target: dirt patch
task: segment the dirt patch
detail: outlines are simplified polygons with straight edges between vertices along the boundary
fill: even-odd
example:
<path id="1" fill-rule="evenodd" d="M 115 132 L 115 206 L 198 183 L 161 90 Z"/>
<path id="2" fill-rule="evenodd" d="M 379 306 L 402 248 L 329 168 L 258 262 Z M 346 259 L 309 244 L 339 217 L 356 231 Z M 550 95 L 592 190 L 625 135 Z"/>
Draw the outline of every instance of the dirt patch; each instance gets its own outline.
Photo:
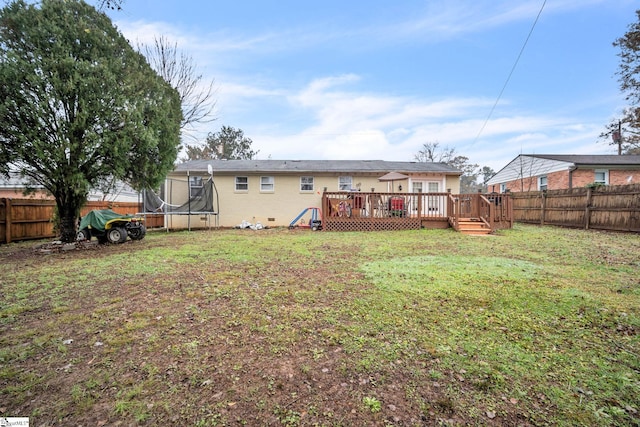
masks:
<path id="1" fill-rule="evenodd" d="M 517 396 L 506 394 L 507 386 L 498 391 L 491 378 L 460 370 L 443 361 L 443 351 L 404 332 L 403 313 L 393 314 L 412 307 L 388 308 L 390 321 L 398 323 L 396 330 L 368 320 L 369 311 L 386 309 L 367 306 L 371 285 L 354 266 L 351 256 L 360 247 L 328 240 L 315 246 L 318 253 L 305 251 L 304 235 L 288 246 L 278 246 L 278 241 L 261 242 L 270 234 L 257 234 L 239 251 L 232 249 L 234 240 L 244 239 L 240 231 L 194 245 L 189 237 L 175 235 L 115 245 L 80 242 L 68 245 L 52 242 L 27 245 L 0 253 L 0 259 L 15 271 L 26 269 L 33 278 L 28 298 L 19 299 L 26 290 L 5 279 L 7 297 L 13 309 L 0 317 L 4 369 L 0 381 L 3 393 L 0 416 L 30 416 L 37 426 L 72 425 L 99 426 L 111 425 L 402 426 L 459 425 L 540 425 L 551 409 L 542 395 Z M 343 309 L 357 300 L 358 310 Z M 42 274 L 40 263 L 51 268 Z M 501 380 L 508 385 L 510 378 L 505 375 Z"/>

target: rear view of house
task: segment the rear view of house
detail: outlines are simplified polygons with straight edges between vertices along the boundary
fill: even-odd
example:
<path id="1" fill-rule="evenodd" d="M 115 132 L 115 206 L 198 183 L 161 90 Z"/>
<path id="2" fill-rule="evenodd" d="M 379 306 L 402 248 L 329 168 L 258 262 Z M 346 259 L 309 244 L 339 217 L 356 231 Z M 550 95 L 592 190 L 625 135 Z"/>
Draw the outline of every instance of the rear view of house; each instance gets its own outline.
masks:
<path id="1" fill-rule="evenodd" d="M 214 213 L 219 227 L 233 227 L 244 221 L 254 223 L 259 222 L 266 226 L 287 226 L 303 210 L 309 207 L 321 207 L 323 192 L 441 193 L 449 191 L 455 193 L 459 192 L 461 171 L 443 163 L 413 162 L 398 162 L 375 160 L 341 160 L 337 161 L 317 160 L 197 160 L 179 164 L 166 180 L 163 191 L 163 199 L 172 206 L 182 206 L 202 194 L 209 194 L 201 190 L 211 178 L 215 191 Z M 190 216 L 193 221 L 194 215 L 176 216 L 168 220 L 173 228 L 186 228 Z M 206 220 L 206 216 L 196 214 L 191 226 L 198 226 L 197 221 Z M 396 175 L 387 175 L 393 171 Z M 387 179 L 395 176 L 399 179 Z"/>

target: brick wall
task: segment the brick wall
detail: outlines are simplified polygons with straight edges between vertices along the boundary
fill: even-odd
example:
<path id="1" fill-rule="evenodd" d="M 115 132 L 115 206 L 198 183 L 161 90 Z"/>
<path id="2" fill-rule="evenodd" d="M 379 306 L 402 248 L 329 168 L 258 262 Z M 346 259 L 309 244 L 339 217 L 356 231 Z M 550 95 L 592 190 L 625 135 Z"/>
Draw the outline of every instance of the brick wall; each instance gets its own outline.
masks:
<path id="1" fill-rule="evenodd" d="M 572 177 L 572 187 L 574 188 L 585 187 L 586 185 L 594 183 L 595 179 L 595 171 L 593 170 L 578 169 L 573 172 Z M 570 187 L 566 186 L 567 187 L 557 188 L 558 189 L 567 189 Z"/>
<path id="2" fill-rule="evenodd" d="M 636 184 L 640 183 L 640 170 L 631 171 L 627 171 L 609 170 L 609 185 L 621 185 Z"/>
<path id="3" fill-rule="evenodd" d="M 624 185 L 640 183 L 640 170 L 609 170 L 609 185 Z M 527 177 L 512 181 L 506 183 L 506 190 L 513 192 L 519 192 L 538 191 L 538 176 L 534 177 Z M 584 187 L 595 182 L 595 169 L 577 169 L 571 173 L 571 188 L 577 188 Z M 570 178 L 569 171 L 560 171 L 547 174 L 547 190 L 560 190 L 569 188 Z M 500 192 L 500 184 L 494 184 L 489 187 L 489 192 Z"/>
<path id="4" fill-rule="evenodd" d="M 554 190 L 565 189 L 569 188 L 569 170 L 560 171 L 547 174 L 547 190 Z"/>

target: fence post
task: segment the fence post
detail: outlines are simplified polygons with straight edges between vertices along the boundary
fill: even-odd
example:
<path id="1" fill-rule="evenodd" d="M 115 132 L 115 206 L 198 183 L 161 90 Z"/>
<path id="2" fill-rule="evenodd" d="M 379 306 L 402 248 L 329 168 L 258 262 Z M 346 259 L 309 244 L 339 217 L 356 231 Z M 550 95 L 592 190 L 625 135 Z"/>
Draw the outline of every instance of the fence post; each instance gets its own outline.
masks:
<path id="1" fill-rule="evenodd" d="M 0 224 L 5 224 L 5 228 L 6 226 L 6 198 L 0 198 L 0 210 Z M 3 234 L 0 238 L 0 244 L 5 243 L 6 243 L 6 227 L 3 233 Z"/>
<path id="2" fill-rule="evenodd" d="M 546 191 L 542 191 L 542 198 L 541 211 L 540 224 L 543 225 L 544 225 L 545 218 L 546 202 Z"/>
<path id="3" fill-rule="evenodd" d="M 509 222 L 510 228 L 513 228 L 514 221 L 515 221 L 514 217 L 513 206 L 513 199 L 510 193 L 507 196 L 508 205 L 507 203 L 507 214 L 509 218 Z"/>
<path id="4" fill-rule="evenodd" d="M 589 186 L 587 189 L 586 201 L 585 212 L 585 230 L 588 230 L 590 225 L 591 204 L 592 198 L 592 193 L 593 189 Z"/>
<path id="5" fill-rule="evenodd" d="M 12 233 L 11 234 L 12 226 L 12 209 L 11 198 L 6 198 L 5 200 L 6 202 L 5 207 L 6 211 L 5 226 L 5 240 L 6 244 L 11 243 L 11 239 Z"/>

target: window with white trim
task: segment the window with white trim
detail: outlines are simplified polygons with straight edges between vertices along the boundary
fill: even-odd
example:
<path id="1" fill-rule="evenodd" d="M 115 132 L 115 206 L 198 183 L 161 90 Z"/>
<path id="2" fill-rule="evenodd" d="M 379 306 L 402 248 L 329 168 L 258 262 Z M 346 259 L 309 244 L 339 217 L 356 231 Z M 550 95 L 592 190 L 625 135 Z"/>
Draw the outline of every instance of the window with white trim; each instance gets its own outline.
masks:
<path id="1" fill-rule="evenodd" d="M 540 176 L 538 180 L 538 189 L 539 191 L 543 191 L 547 190 L 547 184 L 548 180 L 546 175 L 544 176 Z"/>
<path id="2" fill-rule="evenodd" d="M 244 176 L 237 176 L 239 177 L 235 177 L 235 191 L 248 191 L 248 177 Z"/>
<path id="3" fill-rule="evenodd" d="M 262 176 L 260 179 L 260 191 L 263 192 L 273 192 L 275 188 L 275 184 L 274 186 L 275 181 L 273 176 Z"/>
<path id="4" fill-rule="evenodd" d="M 350 191 L 352 187 L 352 177 L 350 176 L 340 176 L 339 179 L 339 190 L 342 191 Z"/>
<path id="5" fill-rule="evenodd" d="M 314 177 L 312 176 L 301 176 L 300 179 L 300 190 L 301 192 L 305 192 L 314 191 Z"/>
<path id="6" fill-rule="evenodd" d="M 595 172 L 594 183 L 599 184 L 608 185 L 609 177 L 609 171 L 605 169 L 597 169 L 593 172 Z"/>
<path id="7" fill-rule="evenodd" d="M 189 197 L 199 197 L 202 195 L 203 191 L 203 180 L 201 176 L 189 176 L 189 186 L 190 192 Z"/>
<path id="8" fill-rule="evenodd" d="M 500 184 L 500 188 L 499 192 L 501 193 L 505 193 L 507 188 L 507 187 L 506 183 L 502 183 Z"/>

